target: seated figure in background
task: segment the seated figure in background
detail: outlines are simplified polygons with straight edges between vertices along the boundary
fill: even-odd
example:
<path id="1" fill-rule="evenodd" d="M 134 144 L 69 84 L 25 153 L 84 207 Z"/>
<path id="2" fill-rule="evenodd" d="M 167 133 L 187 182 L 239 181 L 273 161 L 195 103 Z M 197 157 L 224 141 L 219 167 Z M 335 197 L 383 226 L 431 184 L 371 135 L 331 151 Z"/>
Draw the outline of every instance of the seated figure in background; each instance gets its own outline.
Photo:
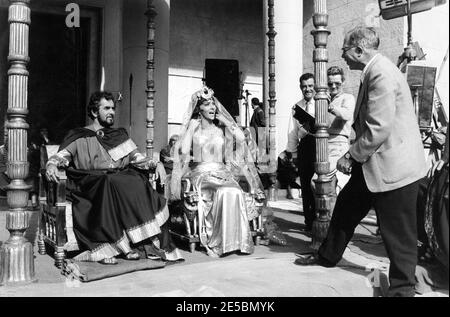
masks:
<path id="1" fill-rule="evenodd" d="M 157 175 L 161 178 L 166 177 L 163 166 L 138 152 L 137 147 L 123 128 L 113 129 L 115 106 L 113 95 L 108 92 L 96 92 L 91 96 L 87 111 L 94 123 L 84 128 L 78 128 L 70 131 L 60 146 L 58 153 L 50 158 L 46 167 L 47 180 L 58 182 L 58 167 L 67 167 L 67 175 L 75 184 L 77 188 L 70 192 L 73 203 L 73 227 L 80 249 L 86 250 L 73 259 L 80 261 L 95 261 L 105 264 L 117 264 L 116 256 L 121 254 L 128 260 L 137 260 L 141 256 L 134 249 L 144 247 L 148 257 L 158 256 L 167 261 L 174 261 L 182 259 L 178 251 L 171 242 L 167 222 L 169 215 L 166 200 L 153 189 L 148 180 L 148 176 L 141 171 L 156 168 Z"/>
<path id="2" fill-rule="evenodd" d="M 300 185 L 296 181 L 298 173 L 297 165 L 290 152 L 284 151 L 278 156 L 277 175 L 277 179 L 279 183 L 279 188 L 286 188 L 287 192 L 286 197 L 288 199 L 292 199 L 294 198 L 292 194 L 292 189 L 300 189 Z"/>
<path id="3" fill-rule="evenodd" d="M 166 174 L 170 175 L 172 172 L 173 168 L 174 148 L 175 143 L 179 140 L 179 136 L 175 134 L 170 137 L 169 144 L 160 151 L 160 160 L 163 164 L 165 169 Z"/>
<path id="4" fill-rule="evenodd" d="M 175 158 L 171 181 L 171 196 L 173 200 L 181 199 L 181 181 L 188 178 L 199 198 L 198 207 L 198 214 L 201 244 L 206 248 L 208 255 L 217 257 L 230 252 L 237 251 L 246 254 L 253 253 L 254 247 L 249 220 L 259 215 L 252 215 L 246 204 L 246 194 L 238 181 L 245 179 L 246 192 L 256 194 L 261 200 L 265 199 L 264 190 L 253 162 L 245 141 L 245 136 L 232 117 L 217 99 L 211 89 L 206 87 L 193 94 L 183 124 L 180 135 L 180 139 L 175 146 Z"/>

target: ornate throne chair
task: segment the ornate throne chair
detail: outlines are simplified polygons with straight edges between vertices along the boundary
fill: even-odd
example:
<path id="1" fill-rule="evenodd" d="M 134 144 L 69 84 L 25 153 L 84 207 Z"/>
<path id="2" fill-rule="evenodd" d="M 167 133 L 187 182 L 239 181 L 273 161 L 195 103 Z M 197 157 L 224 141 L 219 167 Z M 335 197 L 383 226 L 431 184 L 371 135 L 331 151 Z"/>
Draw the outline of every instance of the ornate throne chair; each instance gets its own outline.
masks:
<path id="1" fill-rule="evenodd" d="M 64 260 L 69 253 L 73 253 L 80 250 L 73 229 L 72 204 L 69 193 L 71 189 L 75 189 L 75 185 L 71 180 L 67 178 L 65 169 L 58 169 L 60 181 L 60 183 L 48 182 L 45 175 L 46 170 L 45 166 L 49 158 L 57 152 L 59 145 L 47 145 L 41 147 L 41 158 L 40 156 L 41 167 L 39 176 L 40 188 L 39 194 L 40 208 L 38 244 L 38 249 L 40 254 L 45 254 L 49 251 L 52 252 L 55 260 L 55 265 L 60 269 Z M 156 184 L 152 180 L 155 176 L 153 172 L 146 173 L 154 188 Z"/>
<path id="2" fill-rule="evenodd" d="M 200 231 L 198 219 L 198 203 L 200 198 L 193 188 L 192 184 L 188 178 L 182 178 L 182 195 L 181 200 L 169 202 L 169 207 L 171 214 L 170 232 L 175 236 L 189 243 L 190 251 L 194 252 L 197 246 L 200 242 L 199 231 Z M 247 183 L 243 178 L 239 183 L 244 192 L 246 200 L 248 217 L 249 217 L 251 233 L 254 238 L 255 245 L 259 245 L 264 235 L 262 216 L 262 209 L 264 206 L 265 197 L 260 196 L 255 194 L 249 193 Z"/>
<path id="3" fill-rule="evenodd" d="M 72 205 L 71 201 L 67 199 L 67 191 L 71 188 L 70 183 L 63 168 L 59 170 L 60 183 L 48 182 L 45 175 L 45 166 L 49 158 L 58 151 L 59 145 L 47 145 L 41 147 L 41 155 L 40 160 L 41 164 L 41 168 L 39 176 L 40 188 L 39 192 L 40 212 L 39 223 L 38 246 L 40 254 L 46 254 L 48 249 L 53 251 L 56 266 L 60 269 L 67 252 L 78 251 L 79 249 L 73 230 L 72 215 Z"/>

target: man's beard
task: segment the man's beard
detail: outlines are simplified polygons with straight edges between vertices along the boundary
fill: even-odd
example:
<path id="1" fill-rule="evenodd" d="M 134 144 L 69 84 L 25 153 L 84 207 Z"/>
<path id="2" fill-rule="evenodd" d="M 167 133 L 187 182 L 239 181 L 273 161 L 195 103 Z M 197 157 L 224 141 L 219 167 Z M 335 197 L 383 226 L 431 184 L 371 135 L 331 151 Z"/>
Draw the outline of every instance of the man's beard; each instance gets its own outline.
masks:
<path id="1" fill-rule="evenodd" d="M 108 123 L 108 119 L 107 117 L 104 121 L 102 118 L 98 117 L 98 120 L 99 124 L 105 128 L 109 128 L 113 126 L 114 122 L 114 117 L 111 117 L 111 118 Z"/>

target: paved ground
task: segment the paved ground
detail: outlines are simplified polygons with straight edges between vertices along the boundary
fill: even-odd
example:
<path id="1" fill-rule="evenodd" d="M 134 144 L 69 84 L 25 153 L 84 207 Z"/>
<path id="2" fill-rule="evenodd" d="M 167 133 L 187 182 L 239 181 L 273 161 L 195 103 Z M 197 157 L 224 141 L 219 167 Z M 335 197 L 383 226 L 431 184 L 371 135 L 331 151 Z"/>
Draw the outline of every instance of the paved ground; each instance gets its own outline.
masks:
<path id="1" fill-rule="evenodd" d="M 219 297 L 331 297 L 339 296 L 360 297 L 380 296 L 386 288 L 386 271 L 388 264 L 382 243 L 375 234 L 376 228 L 365 225 L 358 227 L 356 235 L 344 254 L 344 258 L 336 268 L 328 269 L 317 266 L 301 267 L 294 264 L 295 253 L 309 250 L 310 239 L 302 230 L 303 218 L 300 213 L 301 207 L 300 200 L 280 200 L 270 204 L 273 208 L 277 223 L 288 238 L 289 246 L 263 245 L 257 247 L 254 254 L 245 256 L 233 254 L 219 259 L 209 258 L 201 249 L 192 254 L 187 251 L 187 247 L 181 244 L 186 261 L 160 269 L 136 272 L 89 283 L 69 283 L 53 265 L 53 260 L 50 256 L 38 254 L 35 244 L 35 267 L 37 282 L 22 286 L 12 286 L 0 287 L 0 296 L 52 296 L 56 297 L 107 296 L 159 296 L 182 297 L 210 296 Z M 374 266 L 380 269 L 380 287 L 373 287 L 370 282 L 374 278 L 367 269 Z M 5 213 L 0 211 L 0 241 L 5 241 L 9 235 L 5 227 Z M 37 220 L 37 214 L 33 214 L 31 226 L 26 237 L 31 241 L 35 241 Z M 429 296 L 449 296 L 447 291 L 427 294 Z M 4 205 L 0 210 L 5 210 Z"/>

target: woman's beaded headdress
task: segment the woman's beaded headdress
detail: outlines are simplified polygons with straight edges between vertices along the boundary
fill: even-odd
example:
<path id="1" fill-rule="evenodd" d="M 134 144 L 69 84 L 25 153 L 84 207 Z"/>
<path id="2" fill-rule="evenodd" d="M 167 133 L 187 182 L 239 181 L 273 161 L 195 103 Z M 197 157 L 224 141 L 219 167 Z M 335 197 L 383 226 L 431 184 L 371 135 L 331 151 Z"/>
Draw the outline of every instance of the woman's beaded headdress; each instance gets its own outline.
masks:
<path id="1" fill-rule="evenodd" d="M 205 86 L 200 90 L 196 93 L 197 100 L 198 99 L 202 99 L 209 100 L 213 98 L 214 96 L 214 91 L 210 88 L 206 86 Z"/>

